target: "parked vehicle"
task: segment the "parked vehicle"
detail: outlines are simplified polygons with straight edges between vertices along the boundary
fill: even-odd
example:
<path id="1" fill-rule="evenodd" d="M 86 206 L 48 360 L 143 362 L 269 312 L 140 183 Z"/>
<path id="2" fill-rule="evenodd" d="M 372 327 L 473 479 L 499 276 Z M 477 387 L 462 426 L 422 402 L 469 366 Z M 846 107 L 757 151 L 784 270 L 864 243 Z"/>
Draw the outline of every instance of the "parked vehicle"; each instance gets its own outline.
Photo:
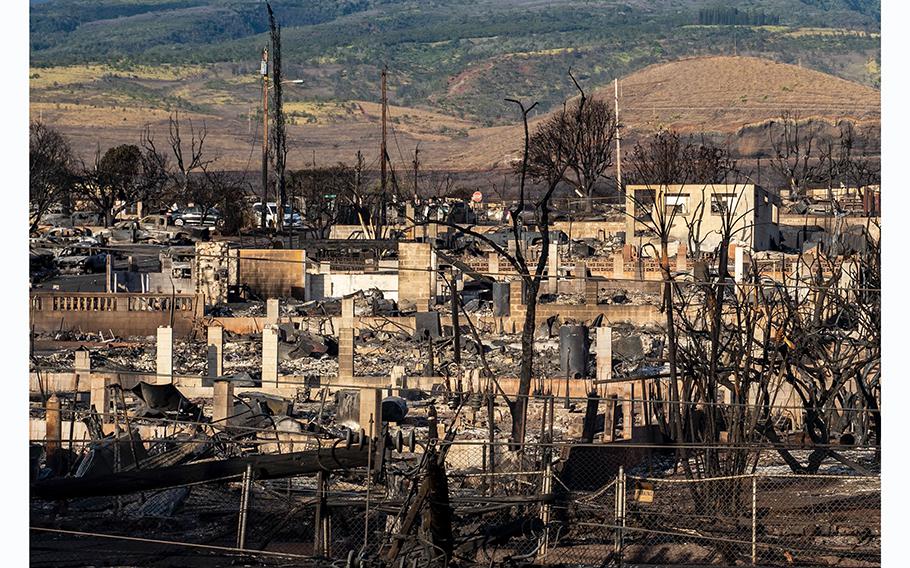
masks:
<path id="1" fill-rule="evenodd" d="M 84 226 L 99 226 L 103 225 L 103 219 L 97 213 L 84 211 L 76 211 L 69 215 L 63 214 L 59 209 L 48 213 L 43 216 L 40 223 L 56 227 L 66 227 L 70 228 Z"/>
<path id="2" fill-rule="evenodd" d="M 286 205 L 284 209 L 283 223 L 285 227 L 301 227 L 303 224 L 301 214 L 290 206 Z M 268 202 L 266 212 L 266 222 L 269 227 L 275 227 L 276 225 L 278 206 L 276 202 Z M 254 216 L 258 224 L 262 214 L 262 206 L 261 202 L 256 202 L 253 206 Z"/>
<path id="3" fill-rule="evenodd" d="M 57 266 L 62 273 L 80 274 L 87 273 L 98 273 L 105 272 L 108 253 L 101 250 L 97 247 L 87 243 L 75 243 L 64 248 L 58 255 L 55 261 Z"/>
<path id="4" fill-rule="evenodd" d="M 224 224 L 224 219 L 220 212 L 214 208 L 204 211 L 200 206 L 192 206 L 174 211 L 171 216 L 174 225 L 179 226 L 214 226 L 219 227 Z"/>

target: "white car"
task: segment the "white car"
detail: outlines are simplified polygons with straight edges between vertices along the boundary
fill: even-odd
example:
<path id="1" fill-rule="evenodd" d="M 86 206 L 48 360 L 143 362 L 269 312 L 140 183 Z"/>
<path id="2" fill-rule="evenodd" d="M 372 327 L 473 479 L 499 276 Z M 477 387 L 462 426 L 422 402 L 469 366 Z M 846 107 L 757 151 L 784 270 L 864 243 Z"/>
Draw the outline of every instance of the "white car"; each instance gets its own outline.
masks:
<path id="1" fill-rule="evenodd" d="M 302 227 L 302 218 L 299 212 L 292 209 L 290 205 L 285 205 L 284 210 L 283 225 L 286 227 Z M 269 227 L 274 227 L 276 223 L 278 206 L 276 202 L 267 202 L 266 222 Z M 253 205 L 254 215 L 257 221 L 257 225 L 261 224 L 262 206 L 262 202 L 257 202 Z"/>

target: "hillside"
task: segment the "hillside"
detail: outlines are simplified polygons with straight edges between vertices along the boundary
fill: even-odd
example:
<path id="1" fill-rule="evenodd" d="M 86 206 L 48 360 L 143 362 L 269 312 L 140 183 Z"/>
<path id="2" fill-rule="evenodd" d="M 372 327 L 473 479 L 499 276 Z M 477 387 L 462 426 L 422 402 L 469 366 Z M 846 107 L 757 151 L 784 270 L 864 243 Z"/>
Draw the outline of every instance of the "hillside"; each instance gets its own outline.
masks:
<path id="1" fill-rule="evenodd" d="M 488 126 L 510 124 L 513 110 L 501 100 L 506 95 L 539 101 L 541 111 L 557 107 L 574 89 L 565 78 L 568 68 L 586 85 L 600 85 L 653 64 L 698 56 L 741 54 L 794 63 L 874 87 L 878 84 L 880 53 L 879 2 L 866 0 L 752 0 L 745 9 L 727 8 L 716 0 L 403 0 L 273 0 L 273 7 L 282 29 L 285 76 L 306 79 L 304 86 L 288 90 L 288 99 L 302 102 L 375 100 L 382 64 L 388 65 L 390 98 L 402 106 L 441 112 Z M 32 5 L 30 20 L 31 63 L 34 72 L 105 67 L 113 70 L 119 80 L 106 83 L 84 82 L 68 91 L 49 85 L 33 90 L 34 99 L 55 103 L 88 98 L 116 105 L 174 108 L 220 114 L 222 103 L 256 104 L 254 83 L 261 49 L 268 42 L 265 3 L 245 0 L 50 0 Z M 149 82 L 141 78 L 150 69 L 187 66 L 201 71 L 191 80 L 177 85 Z M 138 70 L 139 80 L 128 76 Z"/>
<path id="2" fill-rule="evenodd" d="M 880 114 L 880 92 L 866 86 L 813 70 L 753 57 L 695 57 L 667 64 L 654 65 L 622 79 L 623 120 L 629 127 L 640 130 L 651 130 L 668 124 L 681 131 L 729 131 L 776 117 L 784 109 L 799 110 L 802 117 L 832 120 L 842 118 L 857 121 L 879 120 Z M 613 88 L 597 91 L 595 95 L 613 99 Z"/>
<path id="3" fill-rule="evenodd" d="M 875 89 L 812 70 L 752 57 L 695 57 L 651 66 L 622 78 L 621 115 L 627 143 L 662 126 L 688 133 L 701 132 L 720 139 L 747 154 L 766 146 L 767 138 L 759 127 L 785 110 L 798 111 L 801 117 L 832 123 L 845 118 L 877 131 L 880 119 L 880 95 Z M 423 167 L 453 170 L 482 170 L 504 166 L 518 155 L 522 132 L 517 124 L 491 127 L 440 112 L 390 105 L 390 155 L 397 168 L 409 169 L 415 147 L 419 142 Z M 292 121 L 288 128 L 292 149 L 289 160 L 292 167 L 302 167 L 315 159 L 319 163 L 351 162 L 359 149 L 371 160 L 379 153 L 379 107 L 374 101 L 290 103 L 286 106 Z M 72 138 L 87 159 L 99 141 L 104 148 L 115 143 L 136 142 L 142 124 L 150 123 L 153 132 L 163 137 L 167 131 L 167 109 L 138 109 L 126 104 L 109 108 L 88 98 L 54 103 L 33 99 L 32 116 L 55 125 Z M 225 168 L 244 169 L 257 166 L 259 137 L 256 114 L 250 114 L 251 103 L 226 95 L 222 101 L 183 113 L 209 129 L 208 148 L 221 155 L 220 162 Z M 184 68 L 165 75 L 159 71 L 133 74 L 148 90 L 172 84 L 179 87 L 188 100 L 199 100 L 205 89 L 192 79 L 199 70 Z M 32 82 L 41 85 L 55 77 L 69 85 L 83 85 L 87 76 L 75 74 L 66 79 L 60 73 L 40 74 Z M 254 100 L 259 90 L 254 82 L 237 79 L 237 90 Z M 591 90 L 594 96 L 613 98 L 612 84 Z M 114 85 L 124 77 L 109 71 L 101 81 Z M 546 119 L 547 114 L 539 114 L 532 123 Z"/>
<path id="4" fill-rule="evenodd" d="M 738 56 L 693 58 L 651 66 L 621 79 L 621 115 L 626 143 L 630 145 L 639 137 L 661 128 L 671 128 L 684 133 L 704 133 L 748 155 L 764 147 L 767 139 L 760 127 L 787 110 L 797 112 L 801 118 L 832 124 L 843 119 L 877 131 L 880 123 L 880 92 L 872 88 L 815 71 L 758 58 Z M 473 130 L 463 146 L 471 150 L 459 153 L 460 160 L 477 168 L 502 164 L 517 156 L 521 141 L 521 129 L 517 126 L 503 128 Z M 590 92 L 595 97 L 613 100 L 614 88 L 610 85 Z M 531 127 L 548 118 L 548 114 L 532 119 Z"/>

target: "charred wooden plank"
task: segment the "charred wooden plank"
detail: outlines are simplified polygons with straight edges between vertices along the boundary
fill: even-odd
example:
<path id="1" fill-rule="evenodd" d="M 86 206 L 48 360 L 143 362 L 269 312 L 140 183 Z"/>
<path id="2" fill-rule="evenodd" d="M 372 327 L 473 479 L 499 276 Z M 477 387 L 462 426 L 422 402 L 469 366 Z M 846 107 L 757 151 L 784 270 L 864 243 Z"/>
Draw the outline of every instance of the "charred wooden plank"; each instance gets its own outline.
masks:
<path id="1" fill-rule="evenodd" d="M 252 466 L 257 479 L 273 479 L 303 474 L 366 466 L 369 448 L 353 446 L 349 449 L 338 447 L 275 455 L 260 455 L 135 471 L 129 471 L 86 478 L 57 478 L 31 483 L 31 497 L 46 499 L 63 499 L 81 497 L 121 495 L 141 491 L 146 491 L 243 475 L 248 464 Z"/>

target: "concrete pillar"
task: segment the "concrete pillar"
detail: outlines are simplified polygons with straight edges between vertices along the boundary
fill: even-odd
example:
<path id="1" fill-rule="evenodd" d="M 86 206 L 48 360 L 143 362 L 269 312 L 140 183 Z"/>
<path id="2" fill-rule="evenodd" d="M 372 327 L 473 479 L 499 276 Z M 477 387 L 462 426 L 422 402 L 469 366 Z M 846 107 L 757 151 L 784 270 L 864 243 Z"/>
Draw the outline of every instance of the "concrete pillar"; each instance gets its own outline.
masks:
<path id="1" fill-rule="evenodd" d="M 45 445 L 47 463 L 52 463 L 52 458 L 61 448 L 62 429 L 61 408 L 61 403 L 56 394 L 52 394 L 46 404 L 46 424 L 45 429 L 46 447 Z"/>
<path id="2" fill-rule="evenodd" d="M 585 293 L 587 280 L 587 267 L 585 261 L 576 261 L 574 271 L 574 281 L 576 282 L 575 293 Z"/>
<path id="3" fill-rule="evenodd" d="M 338 362 L 339 366 L 338 375 L 339 379 L 352 379 L 354 375 L 354 331 L 352 328 L 344 328 L 339 330 L 339 357 Z"/>
<path id="4" fill-rule="evenodd" d="M 220 326 L 207 326 L 207 376 L 213 378 L 222 376 L 223 372 L 223 328 Z"/>
<path id="5" fill-rule="evenodd" d="M 525 304 L 522 292 L 523 288 L 522 280 L 519 279 L 510 281 L 510 308 L 519 307 L 523 307 Z M 513 309 L 510 313 L 514 311 Z"/>
<path id="6" fill-rule="evenodd" d="M 277 326 L 267 325 L 263 327 L 262 338 L 262 382 L 263 386 L 278 386 L 278 330 Z"/>
<path id="7" fill-rule="evenodd" d="M 743 281 L 744 273 L 744 250 L 741 246 L 736 246 L 734 256 L 734 276 L 735 282 L 739 283 Z"/>
<path id="8" fill-rule="evenodd" d="M 173 382 L 173 329 L 169 326 L 161 326 L 157 328 L 156 355 L 156 364 L 157 384 L 165 384 Z"/>
<path id="9" fill-rule="evenodd" d="M 596 368 L 596 377 L 597 381 L 608 381 L 612 379 L 612 327 L 596 327 L 595 346 Z"/>
<path id="10" fill-rule="evenodd" d="M 382 394 L 381 389 L 371 388 L 360 388 L 359 421 L 362 429 L 372 438 L 378 438 L 381 432 L 381 410 Z M 372 429 L 370 425 L 372 416 Z"/>
<path id="11" fill-rule="evenodd" d="M 624 279 L 625 272 L 624 271 L 624 260 L 623 255 L 620 251 L 620 253 L 615 253 L 612 255 L 613 263 L 613 279 Z"/>
<path id="12" fill-rule="evenodd" d="M 587 280 L 582 282 L 584 285 L 585 305 L 596 306 L 598 303 L 599 282 L 596 280 Z"/>
<path id="13" fill-rule="evenodd" d="M 507 241 L 507 245 L 506 249 L 509 254 L 514 258 L 517 252 L 517 248 L 515 240 L 511 236 Z"/>
<path id="14" fill-rule="evenodd" d="M 684 272 L 688 270 L 687 255 L 687 246 L 684 242 L 680 242 L 678 249 L 676 260 L 676 271 L 680 272 Z"/>
<path id="15" fill-rule="evenodd" d="M 77 381 L 83 384 L 90 380 L 91 368 L 90 351 L 84 347 L 81 347 L 74 352 L 75 359 L 74 366 Z"/>
<path id="16" fill-rule="evenodd" d="M 547 269 L 548 273 L 548 288 L 551 294 L 558 293 L 559 258 L 558 249 L 558 243 L 549 243 L 548 258 L 548 265 Z"/>
<path id="17" fill-rule="evenodd" d="M 112 417 L 106 415 L 110 410 L 110 404 L 109 379 L 103 375 L 99 374 L 91 377 L 90 382 L 90 407 L 96 412 L 101 413 L 101 421 L 104 423 L 112 422 Z"/>
<path id="18" fill-rule="evenodd" d="M 430 283 L 429 308 L 430 310 L 435 305 L 438 292 L 438 273 L 437 271 L 438 267 L 437 256 L 435 248 L 431 247 L 430 250 L 430 271 L 429 275 Z M 438 228 L 437 224 L 432 226 Z"/>
<path id="19" fill-rule="evenodd" d="M 393 387 L 397 387 L 400 389 L 407 389 L 407 379 L 405 366 L 401 365 L 397 365 L 392 367 L 390 375 L 390 382 Z M 397 395 L 402 396 L 399 391 Z"/>
<path id="20" fill-rule="evenodd" d="M 213 405 L 213 412 L 212 417 L 214 425 L 224 427 L 231 426 L 233 421 L 232 419 L 234 408 L 234 387 L 233 382 L 226 380 L 218 380 L 214 382 Z"/>
<path id="21" fill-rule="evenodd" d="M 488 254 L 488 272 L 494 279 L 498 279 L 498 275 L 500 271 L 499 262 L 499 253 L 494 251 Z"/>
<path id="22" fill-rule="evenodd" d="M 339 327 L 342 329 L 354 327 L 355 301 L 352 297 L 350 298 L 342 298 L 341 303 L 341 314 L 342 320 Z"/>
<path id="23" fill-rule="evenodd" d="M 112 270 L 112 261 L 113 255 L 106 255 L 105 267 L 106 293 L 116 292 L 116 286 L 114 280 L 115 275 Z"/>
<path id="24" fill-rule="evenodd" d="M 267 300 L 267 307 L 266 324 L 277 324 L 279 319 L 279 300 L 276 298 L 271 298 Z"/>

